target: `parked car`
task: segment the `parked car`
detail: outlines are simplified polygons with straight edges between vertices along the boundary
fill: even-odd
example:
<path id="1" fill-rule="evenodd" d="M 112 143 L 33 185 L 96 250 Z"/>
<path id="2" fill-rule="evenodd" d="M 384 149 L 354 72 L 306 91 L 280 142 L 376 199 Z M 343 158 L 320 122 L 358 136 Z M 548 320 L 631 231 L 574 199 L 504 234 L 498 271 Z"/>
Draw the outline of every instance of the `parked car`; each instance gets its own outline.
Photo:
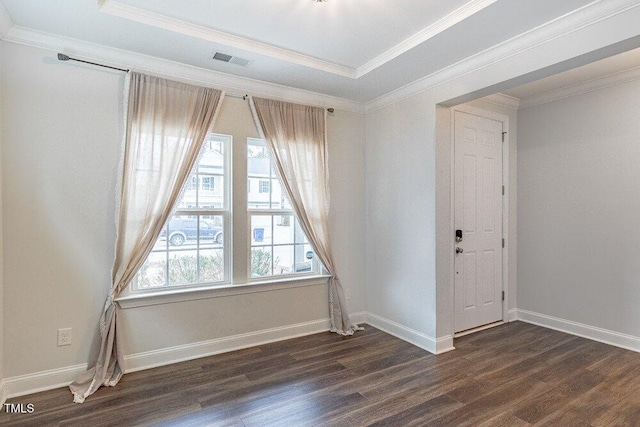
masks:
<path id="1" fill-rule="evenodd" d="M 186 240 L 193 240 L 198 239 L 198 221 L 194 218 L 172 218 L 169 222 L 168 226 L 169 238 L 169 243 L 174 246 L 179 246 L 185 243 Z M 212 240 L 220 245 L 223 241 L 223 232 L 222 227 L 216 226 L 210 222 L 200 219 L 199 239 Z M 160 235 L 161 238 L 166 238 L 167 234 L 167 229 L 165 226 Z"/>

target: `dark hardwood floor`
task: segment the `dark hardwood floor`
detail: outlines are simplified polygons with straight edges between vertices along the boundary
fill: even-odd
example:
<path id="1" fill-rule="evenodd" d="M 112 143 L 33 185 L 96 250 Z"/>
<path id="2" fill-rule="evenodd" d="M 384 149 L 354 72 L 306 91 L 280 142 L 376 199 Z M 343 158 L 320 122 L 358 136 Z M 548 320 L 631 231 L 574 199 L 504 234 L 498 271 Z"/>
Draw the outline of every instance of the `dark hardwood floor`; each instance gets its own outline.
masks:
<path id="1" fill-rule="evenodd" d="M 353 426 L 376 425 L 405 426 L 519 426 L 534 425 L 557 426 L 640 426 L 640 354 L 520 322 L 515 322 L 457 339 L 455 351 L 435 356 L 371 327 L 346 340 L 329 332 L 125 375 L 117 387 L 101 389 L 83 404 L 74 404 L 67 388 L 11 399 L 9 403 L 33 403 L 35 411 L 31 414 L 0 414 L 0 424 L 8 426 L 33 426 L 56 425 L 101 426 L 157 425 L 166 426 L 259 426 L 272 425 L 295 426 Z"/>

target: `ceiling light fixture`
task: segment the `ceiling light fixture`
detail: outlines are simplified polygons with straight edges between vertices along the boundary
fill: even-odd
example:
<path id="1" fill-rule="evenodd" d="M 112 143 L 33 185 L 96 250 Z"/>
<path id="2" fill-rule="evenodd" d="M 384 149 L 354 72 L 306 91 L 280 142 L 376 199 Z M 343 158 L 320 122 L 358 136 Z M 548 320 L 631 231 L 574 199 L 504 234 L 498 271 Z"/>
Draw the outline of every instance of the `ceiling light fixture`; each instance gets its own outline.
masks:
<path id="1" fill-rule="evenodd" d="M 318 2 L 319 3 L 328 1 L 326 0 L 311 0 L 314 2 Z"/>

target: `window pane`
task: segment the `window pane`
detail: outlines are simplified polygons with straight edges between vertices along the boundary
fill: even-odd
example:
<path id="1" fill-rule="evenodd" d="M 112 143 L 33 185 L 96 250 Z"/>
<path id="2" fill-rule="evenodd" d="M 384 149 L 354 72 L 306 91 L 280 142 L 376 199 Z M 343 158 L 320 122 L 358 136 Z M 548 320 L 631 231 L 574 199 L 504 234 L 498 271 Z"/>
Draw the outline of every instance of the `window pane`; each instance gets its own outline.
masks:
<path id="1" fill-rule="evenodd" d="M 162 252 L 152 252 L 141 268 L 138 273 L 138 283 L 137 285 L 138 289 L 150 289 L 165 286 L 166 282 L 166 254 L 163 250 Z"/>
<path id="2" fill-rule="evenodd" d="M 225 173 L 226 163 L 225 144 L 230 138 L 217 135 L 210 135 L 204 142 L 199 155 L 199 159 L 187 181 L 182 197 L 175 209 L 226 209 L 225 184 Z"/>
<path id="3" fill-rule="evenodd" d="M 224 255 L 223 250 L 217 249 L 213 249 L 211 250 L 201 250 L 199 253 L 199 282 L 218 282 L 224 280 Z"/>
<path id="4" fill-rule="evenodd" d="M 293 215 L 273 215 L 274 221 L 274 229 L 273 240 L 274 244 L 289 244 L 294 243 L 294 224 Z"/>
<path id="5" fill-rule="evenodd" d="M 295 218 L 295 243 L 307 243 L 308 241 L 300 225 L 299 221 Z"/>
<path id="6" fill-rule="evenodd" d="M 294 273 L 294 245 L 286 245 L 284 246 L 273 246 L 274 268 L 273 275 L 285 275 Z"/>
<path id="7" fill-rule="evenodd" d="M 259 246 L 270 245 L 272 244 L 273 228 L 272 226 L 273 222 L 273 217 L 270 215 L 251 215 L 251 246 Z"/>
<path id="8" fill-rule="evenodd" d="M 251 248 L 251 277 L 256 278 L 268 276 L 272 276 L 272 248 L 268 246 L 266 247 Z"/>
<path id="9" fill-rule="evenodd" d="M 148 258 L 140 269 L 133 287 L 137 290 L 146 290 L 164 287 L 227 282 L 229 275 L 228 266 L 229 258 L 226 254 L 228 240 L 225 236 L 225 228 L 230 221 L 228 209 L 228 180 L 226 176 L 229 161 L 225 153 L 232 137 L 210 134 L 204 142 L 196 165 L 184 184 L 182 198 L 175 211 L 163 228 Z"/>
<path id="10" fill-rule="evenodd" d="M 284 190 L 281 185 L 276 170 L 273 165 L 265 143 L 263 140 L 248 138 L 247 158 L 248 178 L 248 209 L 291 209 L 291 205 Z"/>
<path id="11" fill-rule="evenodd" d="M 178 250 L 169 250 L 169 263 L 168 267 L 169 277 L 169 286 L 192 284 L 198 283 L 198 264 L 197 251 L 193 250 L 188 250 L 178 249 Z"/>
<path id="12" fill-rule="evenodd" d="M 199 223 L 199 231 L 198 229 L 199 237 L 198 241 L 200 249 L 211 248 L 220 248 L 224 241 L 224 234 L 223 217 L 220 215 L 201 215 Z"/>

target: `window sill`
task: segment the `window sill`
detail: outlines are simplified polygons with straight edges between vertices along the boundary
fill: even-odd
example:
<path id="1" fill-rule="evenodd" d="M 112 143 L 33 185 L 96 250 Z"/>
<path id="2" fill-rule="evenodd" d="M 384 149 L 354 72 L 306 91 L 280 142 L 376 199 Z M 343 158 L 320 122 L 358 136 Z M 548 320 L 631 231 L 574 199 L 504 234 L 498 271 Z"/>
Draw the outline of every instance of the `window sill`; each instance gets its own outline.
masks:
<path id="1" fill-rule="evenodd" d="M 177 289 L 149 292 L 131 292 L 127 295 L 117 298 L 116 301 L 122 309 L 126 309 L 140 307 L 197 300 L 273 291 L 280 290 L 313 286 L 326 285 L 330 276 L 324 275 L 317 275 L 317 276 L 289 278 L 285 279 L 254 282 L 238 285 L 226 285 L 211 287 L 204 287 L 185 289 Z"/>

